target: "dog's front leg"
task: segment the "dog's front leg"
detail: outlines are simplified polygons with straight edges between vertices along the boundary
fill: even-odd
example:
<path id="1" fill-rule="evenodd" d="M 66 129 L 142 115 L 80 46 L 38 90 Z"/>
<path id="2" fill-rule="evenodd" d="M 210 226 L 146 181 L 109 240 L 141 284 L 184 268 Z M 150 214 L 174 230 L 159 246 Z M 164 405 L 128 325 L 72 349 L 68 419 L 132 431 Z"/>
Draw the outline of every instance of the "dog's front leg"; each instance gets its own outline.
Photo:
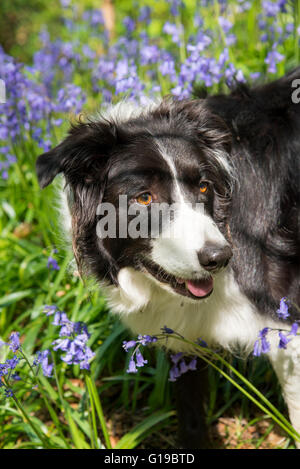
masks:
<path id="1" fill-rule="evenodd" d="M 207 366 L 198 358 L 197 371 L 189 371 L 181 376 L 175 383 L 175 387 L 177 408 L 178 422 L 179 428 L 178 433 L 179 443 L 180 447 L 187 449 L 204 449 L 209 447 L 209 442 L 205 417 L 205 400 L 207 396 Z"/>
<path id="2" fill-rule="evenodd" d="M 269 353 L 269 357 L 276 373 L 282 388 L 282 392 L 289 411 L 290 420 L 296 431 L 300 434 L 300 336 L 292 337 L 291 341 L 287 344 L 286 349 L 280 349 L 272 343 L 271 351 Z M 297 448 L 300 449 L 300 441 L 296 443 Z"/>

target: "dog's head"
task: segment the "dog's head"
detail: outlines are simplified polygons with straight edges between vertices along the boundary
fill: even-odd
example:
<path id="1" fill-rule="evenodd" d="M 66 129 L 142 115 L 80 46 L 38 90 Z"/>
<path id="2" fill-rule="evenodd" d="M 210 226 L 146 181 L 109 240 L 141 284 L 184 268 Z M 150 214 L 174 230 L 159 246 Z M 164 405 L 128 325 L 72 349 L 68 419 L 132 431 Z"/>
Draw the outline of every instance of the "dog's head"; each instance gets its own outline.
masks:
<path id="1" fill-rule="evenodd" d="M 138 111 L 128 112 L 128 104 L 124 103 L 107 117 L 94 121 L 80 122 L 72 126 L 66 139 L 55 148 L 39 157 L 37 161 L 37 173 L 41 187 L 45 187 L 60 173 L 64 173 L 72 219 L 73 248 L 80 269 L 122 287 L 122 272 L 129 268 L 139 272 L 157 285 L 173 293 L 195 301 L 208 297 L 213 290 L 214 279 L 220 270 L 226 268 L 232 253 L 226 234 L 226 213 L 229 201 L 232 175 L 228 157 L 230 149 L 230 134 L 222 120 L 209 112 L 202 101 L 177 101 L 165 100 L 161 104 Z"/>

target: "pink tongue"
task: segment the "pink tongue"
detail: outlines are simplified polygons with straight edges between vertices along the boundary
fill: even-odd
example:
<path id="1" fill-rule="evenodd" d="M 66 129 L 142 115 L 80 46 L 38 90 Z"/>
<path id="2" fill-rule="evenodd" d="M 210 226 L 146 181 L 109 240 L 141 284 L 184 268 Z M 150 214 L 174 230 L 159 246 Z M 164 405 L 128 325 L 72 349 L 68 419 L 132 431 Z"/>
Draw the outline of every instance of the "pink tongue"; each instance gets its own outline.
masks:
<path id="1" fill-rule="evenodd" d="M 199 297 L 203 297 L 207 295 L 212 291 L 213 287 L 213 279 L 211 276 L 209 279 L 201 280 L 197 280 L 193 281 L 189 280 L 185 283 L 188 289 L 194 296 Z"/>

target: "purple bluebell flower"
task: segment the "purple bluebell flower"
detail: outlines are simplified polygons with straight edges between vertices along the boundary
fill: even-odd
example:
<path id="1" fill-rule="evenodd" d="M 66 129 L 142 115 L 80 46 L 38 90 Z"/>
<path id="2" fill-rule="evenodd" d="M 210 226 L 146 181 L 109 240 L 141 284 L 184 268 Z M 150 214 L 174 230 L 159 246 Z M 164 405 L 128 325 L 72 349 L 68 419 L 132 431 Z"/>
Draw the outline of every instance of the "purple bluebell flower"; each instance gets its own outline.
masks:
<path id="1" fill-rule="evenodd" d="M 179 369 L 176 365 L 174 366 L 170 369 L 169 376 L 169 381 L 174 382 L 180 377 L 180 373 Z"/>
<path id="2" fill-rule="evenodd" d="M 172 36 L 173 43 L 180 44 L 181 40 L 181 36 L 183 33 L 182 27 L 178 26 L 175 24 L 168 22 L 167 21 L 163 27 L 163 32 L 165 32 L 167 34 Z"/>
<path id="3" fill-rule="evenodd" d="M 255 81 L 256 80 L 261 76 L 261 73 L 259 72 L 254 72 L 250 74 L 250 78 Z"/>
<path id="4" fill-rule="evenodd" d="M 71 341 L 69 338 L 65 338 L 63 339 L 56 339 L 56 340 L 52 342 L 53 348 L 54 351 L 61 350 L 66 353 L 69 349 L 71 345 Z"/>
<path id="5" fill-rule="evenodd" d="M 12 370 L 16 368 L 16 367 L 20 361 L 20 358 L 16 357 L 11 358 L 13 359 L 7 359 L 5 363 L 6 364 L 8 369 Z"/>
<path id="6" fill-rule="evenodd" d="M 254 344 L 253 355 L 257 357 L 261 355 L 261 345 L 259 340 L 256 340 Z"/>
<path id="7" fill-rule="evenodd" d="M 171 82 L 175 82 L 176 80 L 177 75 L 175 67 L 175 63 L 174 60 L 172 60 L 168 59 L 170 60 L 164 60 L 159 66 L 159 70 L 163 76 L 168 76 Z"/>
<path id="8" fill-rule="evenodd" d="M 135 340 L 132 340 L 128 341 L 123 341 L 123 347 L 126 352 L 130 349 L 136 346 L 137 342 Z"/>
<path id="9" fill-rule="evenodd" d="M 157 45 L 145 45 L 141 48 L 140 55 L 140 61 L 142 65 L 145 65 L 157 63 L 160 57 L 160 50 Z"/>
<path id="10" fill-rule="evenodd" d="M 174 365 L 171 368 L 169 374 L 169 381 L 173 382 L 177 380 L 181 375 L 188 372 L 189 371 L 195 371 L 197 368 L 197 357 L 193 357 L 189 363 L 187 364 L 185 358 L 184 360 L 183 355 L 182 353 L 178 353 L 174 355 L 171 355 L 171 359 Z"/>
<path id="11" fill-rule="evenodd" d="M 171 330 L 173 329 L 166 327 L 168 326 L 163 326 L 165 327 L 161 328 L 162 333 L 171 334 L 175 333 L 174 332 L 174 330 Z"/>
<path id="12" fill-rule="evenodd" d="M 181 352 L 177 352 L 179 353 L 173 354 L 170 356 L 172 362 L 176 365 L 177 365 L 179 361 L 180 361 L 183 356 L 183 353 Z"/>
<path id="13" fill-rule="evenodd" d="M 127 370 L 128 373 L 137 373 L 137 367 L 143 367 L 147 362 L 142 355 L 140 348 L 140 346 L 146 346 L 153 343 L 157 342 L 157 337 L 148 335 L 142 335 L 140 334 L 136 340 L 123 341 L 123 347 L 126 352 L 135 347 L 136 347 L 131 356 L 129 366 Z"/>
<path id="14" fill-rule="evenodd" d="M 6 387 L 4 391 L 5 397 L 8 398 L 13 397 L 13 390 L 10 388 Z"/>
<path id="15" fill-rule="evenodd" d="M 139 335 L 138 337 L 138 341 L 141 345 L 145 346 L 155 342 L 157 342 L 157 337 L 148 335 Z"/>
<path id="16" fill-rule="evenodd" d="M 288 339 L 287 336 L 284 335 L 282 331 L 279 331 L 279 339 L 280 339 L 279 341 L 278 348 L 282 349 L 286 349 L 288 342 L 290 342 L 291 339 Z"/>
<path id="17" fill-rule="evenodd" d="M 276 17 L 279 13 L 281 9 L 281 7 L 280 2 L 274 2 L 270 0 L 265 0 L 262 2 L 262 6 L 265 13 L 267 17 Z"/>
<path id="18" fill-rule="evenodd" d="M 60 268 L 56 260 L 51 256 L 48 257 L 47 266 L 48 268 L 54 270 L 60 270 Z"/>
<path id="19" fill-rule="evenodd" d="M 189 370 L 194 371 L 197 369 L 197 357 L 196 357 L 192 358 L 192 359 L 188 366 Z"/>
<path id="20" fill-rule="evenodd" d="M 140 353 L 140 349 L 139 348 L 136 352 L 135 356 L 136 358 L 136 365 L 137 367 L 141 367 L 148 363 L 148 361 L 144 359 L 144 356 L 143 358 L 141 351 Z"/>
<path id="21" fill-rule="evenodd" d="M 49 316 L 53 314 L 57 311 L 58 311 L 58 309 L 56 305 L 45 305 L 44 309 L 43 310 L 44 314 L 45 312 L 47 316 Z"/>
<path id="22" fill-rule="evenodd" d="M 51 377 L 52 372 L 53 368 L 53 365 L 49 364 L 49 359 L 50 351 L 51 350 L 47 349 L 43 351 L 38 351 L 35 358 L 33 362 L 33 366 L 37 366 L 42 365 L 42 369 L 44 376 L 49 377 Z"/>
<path id="23" fill-rule="evenodd" d="M 189 368 L 186 363 L 184 359 L 183 359 L 179 362 L 179 366 L 180 374 L 182 374 L 186 373 L 189 369 Z"/>
<path id="24" fill-rule="evenodd" d="M 232 34 L 227 34 L 225 38 L 225 42 L 227 46 L 231 46 L 235 44 L 237 40 L 237 38 L 235 34 L 231 33 Z"/>
<path id="25" fill-rule="evenodd" d="M 129 366 L 127 370 L 127 373 L 137 373 L 138 370 L 137 369 L 136 364 L 134 360 L 133 355 L 130 359 Z"/>
<path id="26" fill-rule="evenodd" d="M 17 332 L 15 332 L 11 334 L 9 338 L 9 348 L 15 353 L 19 350 L 20 346 L 19 333 Z"/>
<path id="27" fill-rule="evenodd" d="M 12 379 L 16 381 L 21 381 L 21 377 L 17 374 L 19 373 L 13 373 L 11 376 Z"/>
<path id="28" fill-rule="evenodd" d="M 276 48 L 278 44 L 276 43 L 274 44 L 273 45 L 272 50 L 269 52 L 268 52 L 265 62 L 268 66 L 268 72 L 271 73 L 276 73 L 277 71 L 277 64 L 283 61 L 285 57 L 284 55 L 279 53 L 276 49 Z"/>
<path id="29" fill-rule="evenodd" d="M 201 347 L 206 348 L 208 347 L 208 344 L 203 339 L 199 338 L 198 337 L 197 342 Z"/>
<path id="30" fill-rule="evenodd" d="M 258 340 L 255 341 L 253 355 L 255 356 L 259 356 L 263 353 L 268 353 L 270 349 L 270 344 L 267 340 L 266 337 L 269 330 L 268 326 L 259 332 L 259 336 Z"/>
<path id="31" fill-rule="evenodd" d="M 296 322 L 294 322 L 291 327 L 291 329 L 289 335 L 293 335 L 296 336 L 298 331 L 299 324 Z"/>
<path id="32" fill-rule="evenodd" d="M 135 22 L 131 17 L 128 16 L 123 19 L 123 24 L 125 27 L 128 33 L 130 34 L 134 31 L 136 27 Z"/>
<path id="33" fill-rule="evenodd" d="M 289 313 L 288 311 L 289 307 L 288 300 L 286 297 L 283 297 L 282 299 L 281 297 L 279 309 L 278 308 L 277 313 L 279 317 L 279 318 L 283 319 L 287 319 L 289 317 Z"/>
<path id="34" fill-rule="evenodd" d="M 182 1 L 183 0 L 167 0 L 167 1 L 170 5 L 170 11 L 172 15 L 176 17 L 177 16 L 180 14 L 180 8 L 184 8 L 185 5 L 184 4 Z"/>
<path id="35" fill-rule="evenodd" d="M 220 16 L 218 19 L 219 24 L 223 30 L 226 35 L 231 29 L 232 29 L 233 25 L 227 18 Z"/>
<path id="36" fill-rule="evenodd" d="M 147 24 L 151 23 L 150 22 L 151 16 L 151 11 L 152 11 L 150 7 L 148 6 L 142 6 L 139 13 L 138 21 L 143 22 L 144 22 Z"/>
<path id="37" fill-rule="evenodd" d="M 56 326 L 62 326 L 66 324 L 69 321 L 67 316 L 65 312 L 57 310 L 58 311 L 55 311 L 53 320 L 52 324 Z"/>

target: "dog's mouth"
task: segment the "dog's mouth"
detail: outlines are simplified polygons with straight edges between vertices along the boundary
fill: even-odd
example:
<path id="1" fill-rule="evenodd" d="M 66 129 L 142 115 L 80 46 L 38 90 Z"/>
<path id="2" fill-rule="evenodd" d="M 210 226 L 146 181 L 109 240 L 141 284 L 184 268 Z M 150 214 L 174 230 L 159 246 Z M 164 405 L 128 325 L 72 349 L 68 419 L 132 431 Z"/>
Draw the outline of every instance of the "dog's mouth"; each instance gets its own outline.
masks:
<path id="1" fill-rule="evenodd" d="M 174 276 L 168 273 L 162 269 L 159 265 L 151 263 L 152 264 L 142 263 L 148 272 L 157 280 L 161 283 L 171 286 L 174 291 L 179 294 L 193 299 L 198 300 L 206 298 L 212 294 L 213 288 L 213 279 L 210 275 L 208 278 L 198 279 L 185 279 Z"/>

